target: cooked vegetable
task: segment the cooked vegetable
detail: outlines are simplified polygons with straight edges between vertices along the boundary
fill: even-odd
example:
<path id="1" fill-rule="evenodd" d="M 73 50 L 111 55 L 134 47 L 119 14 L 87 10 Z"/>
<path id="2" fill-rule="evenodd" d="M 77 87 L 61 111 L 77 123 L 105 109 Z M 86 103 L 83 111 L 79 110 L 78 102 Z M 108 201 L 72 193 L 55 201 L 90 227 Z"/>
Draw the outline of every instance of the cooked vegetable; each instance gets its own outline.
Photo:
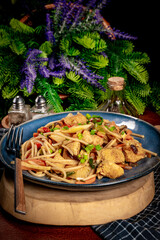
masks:
<path id="1" fill-rule="evenodd" d="M 40 177 L 46 176 L 54 181 L 61 181 L 69 183 L 82 184 L 90 184 L 95 182 L 96 178 L 108 177 L 109 178 L 118 178 L 124 174 L 124 169 L 129 170 L 141 159 L 147 156 L 152 156 L 157 154 L 143 148 L 140 142 L 134 139 L 133 136 L 139 137 L 143 137 L 143 135 L 135 134 L 125 125 L 117 126 L 115 122 L 104 119 L 100 116 L 87 114 L 85 116 L 79 112 L 77 115 L 69 114 L 64 118 L 59 121 L 51 122 L 37 130 L 37 133 L 34 133 L 32 138 L 24 143 L 21 148 L 22 170 L 28 170 L 32 175 Z"/>

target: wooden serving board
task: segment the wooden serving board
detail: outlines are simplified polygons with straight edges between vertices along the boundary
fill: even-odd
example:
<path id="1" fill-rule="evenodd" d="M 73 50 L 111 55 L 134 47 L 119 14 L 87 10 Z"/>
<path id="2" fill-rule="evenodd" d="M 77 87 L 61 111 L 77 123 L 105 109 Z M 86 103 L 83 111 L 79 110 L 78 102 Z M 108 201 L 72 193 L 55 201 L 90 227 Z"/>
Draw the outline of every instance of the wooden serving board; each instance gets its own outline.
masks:
<path id="1" fill-rule="evenodd" d="M 52 225 L 70 225 L 74 226 L 91 225 L 104 224 L 116 220 L 129 218 L 137 214 L 145 208 L 152 200 L 155 193 L 154 176 L 153 172 L 148 175 L 135 180 L 110 187 L 106 190 L 93 192 L 80 192 L 59 190 L 42 186 L 25 181 L 24 184 L 27 215 L 22 215 L 14 212 L 14 183 L 12 177 L 4 173 L 0 183 L 0 203 L 3 209 L 15 217 L 22 220 L 34 223 Z"/>

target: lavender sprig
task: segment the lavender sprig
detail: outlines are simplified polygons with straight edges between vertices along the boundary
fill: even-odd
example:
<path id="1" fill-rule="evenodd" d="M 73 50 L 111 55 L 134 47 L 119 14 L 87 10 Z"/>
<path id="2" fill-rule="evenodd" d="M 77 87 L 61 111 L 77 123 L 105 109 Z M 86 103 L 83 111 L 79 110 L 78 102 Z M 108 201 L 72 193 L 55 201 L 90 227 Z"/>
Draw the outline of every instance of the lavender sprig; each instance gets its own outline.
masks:
<path id="1" fill-rule="evenodd" d="M 129 35 L 128 33 L 122 32 L 119 30 L 115 30 L 117 29 L 113 28 L 113 32 L 116 38 L 117 37 L 121 39 L 133 40 L 137 40 L 137 37 Z"/>
<path id="2" fill-rule="evenodd" d="M 35 80 L 37 76 L 36 70 L 34 65 L 32 64 L 28 64 L 30 65 L 25 64 L 22 70 L 22 74 L 23 73 L 25 74 L 25 78 L 22 79 L 20 85 L 21 89 L 25 88 L 26 86 L 28 93 L 31 93 L 34 85 Z"/>
<path id="3" fill-rule="evenodd" d="M 75 8 L 76 8 L 76 4 L 72 4 L 74 5 L 71 5 L 70 11 L 66 14 L 66 16 L 63 21 L 60 29 L 59 34 L 61 34 L 62 33 L 64 28 L 65 28 L 68 23 L 69 25 L 69 21 L 72 21 L 70 20 L 71 16 L 71 13 L 72 15 Z"/>
<path id="4" fill-rule="evenodd" d="M 56 42 L 55 41 L 54 35 L 52 29 L 52 23 L 51 22 L 50 15 L 48 12 L 46 15 L 46 40 L 51 42 L 52 43 Z"/>
<path id="5" fill-rule="evenodd" d="M 24 77 L 21 82 L 21 88 L 24 89 L 22 88 L 26 87 L 28 92 L 31 93 L 34 85 L 35 80 L 37 76 L 37 68 L 44 62 L 48 61 L 48 58 L 41 58 L 39 55 L 43 52 L 37 49 L 30 50 L 32 49 L 30 49 L 27 54 L 27 59 L 25 61 L 23 66 L 21 70 L 22 76 L 24 73 Z"/>
<path id="6" fill-rule="evenodd" d="M 90 82 L 90 84 L 95 86 L 104 91 L 105 91 L 105 89 L 97 80 L 99 79 L 103 79 L 103 77 L 96 74 L 95 74 L 88 69 L 84 64 L 82 61 L 78 60 L 76 62 L 76 59 L 74 64 L 73 61 L 67 57 L 63 56 L 62 55 L 60 60 L 64 67 L 70 70 L 74 70 L 75 73 L 80 75 L 84 78 L 82 79 L 86 79 L 89 84 Z"/>

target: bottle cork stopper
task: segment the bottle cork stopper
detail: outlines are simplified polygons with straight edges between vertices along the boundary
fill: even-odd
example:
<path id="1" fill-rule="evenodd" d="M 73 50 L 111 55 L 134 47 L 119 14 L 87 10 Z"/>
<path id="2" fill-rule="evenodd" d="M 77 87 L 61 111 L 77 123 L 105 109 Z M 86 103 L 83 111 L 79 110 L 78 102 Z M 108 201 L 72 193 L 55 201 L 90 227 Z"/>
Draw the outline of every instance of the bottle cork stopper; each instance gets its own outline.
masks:
<path id="1" fill-rule="evenodd" d="M 123 90 L 125 82 L 123 77 L 110 77 L 108 80 L 108 87 L 111 89 L 109 90 L 118 91 Z"/>

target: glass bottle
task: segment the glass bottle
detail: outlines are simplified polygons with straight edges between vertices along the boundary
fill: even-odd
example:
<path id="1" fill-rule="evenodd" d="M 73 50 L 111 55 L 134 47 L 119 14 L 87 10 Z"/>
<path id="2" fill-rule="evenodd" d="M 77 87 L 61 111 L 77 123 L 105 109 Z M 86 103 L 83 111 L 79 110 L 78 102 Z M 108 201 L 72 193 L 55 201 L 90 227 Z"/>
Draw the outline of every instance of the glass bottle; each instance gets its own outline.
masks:
<path id="1" fill-rule="evenodd" d="M 27 113 L 28 114 L 27 110 L 25 106 L 25 102 L 23 98 L 20 96 L 16 96 L 13 100 L 12 106 L 10 108 L 8 112 L 8 114 L 9 126 L 13 125 L 15 125 L 13 126 L 18 125 L 26 121 L 27 119 L 28 121 L 27 117 Z"/>
<path id="2" fill-rule="evenodd" d="M 103 103 L 99 106 L 99 110 L 104 111 L 110 112 L 123 113 L 127 114 L 129 113 L 125 105 L 124 98 L 124 91 L 125 83 L 124 78 L 120 77 L 110 77 L 108 80 L 108 86 L 111 92 L 111 96 L 110 99 Z"/>
<path id="3" fill-rule="evenodd" d="M 32 119 L 35 119 L 46 116 L 53 113 L 53 110 L 50 109 L 52 108 L 48 106 L 45 99 L 42 95 L 39 95 L 35 100 L 35 104 L 31 109 L 31 110 Z"/>

